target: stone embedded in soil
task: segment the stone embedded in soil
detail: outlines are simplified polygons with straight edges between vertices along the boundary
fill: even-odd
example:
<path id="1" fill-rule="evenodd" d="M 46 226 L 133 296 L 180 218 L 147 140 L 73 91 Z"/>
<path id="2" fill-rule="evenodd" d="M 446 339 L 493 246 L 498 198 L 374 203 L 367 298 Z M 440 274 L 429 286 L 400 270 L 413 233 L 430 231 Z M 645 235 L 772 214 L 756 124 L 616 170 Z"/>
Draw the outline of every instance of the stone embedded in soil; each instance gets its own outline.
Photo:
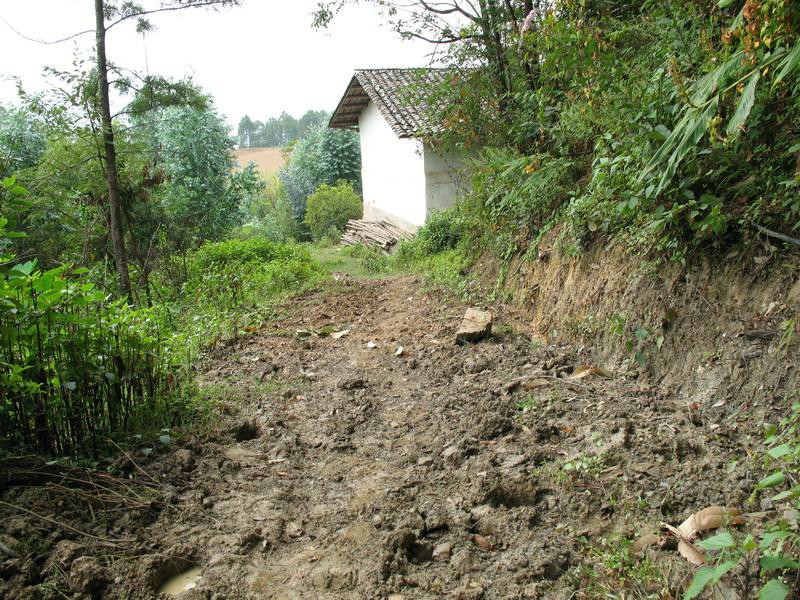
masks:
<path id="1" fill-rule="evenodd" d="M 69 581 L 70 587 L 73 591 L 78 592 L 90 593 L 96 591 L 104 585 L 106 580 L 106 573 L 104 568 L 92 557 L 85 556 L 77 558 L 72 564 L 70 570 Z"/>
<path id="2" fill-rule="evenodd" d="M 420 456 L 417 461 L 417 465 L 420 466 L 430 466 L 433 462 L 433 457 L 429 456 Z"/>
<path id="3" fill-rule="evenodd" d="M 519 454 L 507 456 L 503 462 L 500 468 L 506 469 L 510 469 L 521 465 L 527 461 L 525 455 Z"/>
<path id="4" fill-rule="evenodd" d="M 442 452 L 442 456 L 445 460 L 454 459 L 459 455 L 460 451 L 458 446 L 449 446 Z"/>
<path id="5" fill-rule="evenodd" d="M 465 313 L 461 326 L 456 334 L 456 343 L 477 342 L 491 335 L 492 327 L 492 314 L 487 311 L 482 311 L 470 308 Z"/>
<path id="6" fill-rule="evenodd" d="M 475 521 L 479 521 L 488 517 L 493 512 L 493 508 L 489 505 L 481 505 L 474 508 L 470 511 L 470 515 Z"/>
<path id="7" fill-rule="evenodd" d="M 186 472 L 191 471 L 194 466 L 194 459 L 192 453 L 189 449 L 180 449 L 175 452 L 175 461 L 182 471 Z"/>
<path id="8" fill-rule="evenodd" d="M 471 585 L 467 585 L 456 589 L 451 593 L 451 597 L 455 600 L 479 600 L 485 597 L 483 587 Z"/>
<path id="9" fill-rule="evenodd" d="M 302 527 L 295 521 L 291 521 L 286 525 L 285 532 L 288 538 L 295 539 L 301 537 L 305 533 Z"/>
<path id="10" fill-rule="evenodd" d="M 450 560 L 452 554 L 453 544 L 450 542 L 446 542 L 435 546 L 433 551 L 432 558 L 433 561 L 440 561 L 445 562 Z"/>

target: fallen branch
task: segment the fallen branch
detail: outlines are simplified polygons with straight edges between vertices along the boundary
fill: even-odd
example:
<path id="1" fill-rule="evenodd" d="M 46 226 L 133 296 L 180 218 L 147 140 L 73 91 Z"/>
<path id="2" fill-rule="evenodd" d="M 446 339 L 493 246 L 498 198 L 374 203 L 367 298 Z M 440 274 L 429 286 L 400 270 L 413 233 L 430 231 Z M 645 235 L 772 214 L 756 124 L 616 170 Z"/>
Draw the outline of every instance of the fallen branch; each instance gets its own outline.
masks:
<path id="1" fill-rule="evenodd" d="M 784 234 L 768 229 L 756 224 L 755 227 L 762 233 L 770 237 L 789 243 L 800 246 L 800 239 L 794 238 Z"/>

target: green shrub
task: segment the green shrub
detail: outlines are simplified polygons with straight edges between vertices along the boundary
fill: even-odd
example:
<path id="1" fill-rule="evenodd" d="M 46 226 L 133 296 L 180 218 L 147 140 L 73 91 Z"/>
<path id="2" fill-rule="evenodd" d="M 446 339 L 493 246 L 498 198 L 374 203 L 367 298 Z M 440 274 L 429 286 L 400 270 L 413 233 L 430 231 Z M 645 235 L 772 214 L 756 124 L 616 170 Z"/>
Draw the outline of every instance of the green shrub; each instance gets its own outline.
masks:
<path id="1" fill-rule="evenodd" d="M 342 249 L 342 254 L 349 257 L 359 259 L 361 266 L 367 273 L 374 274 L 385 272 L 389 268 L 390 262 L 389 256 L 379 248 L 375 246 L 362 244 L 347 246 Z"/>
<path id="2" fill-rule="evenodd" d="M 480 216 L 481 220 L 495 230 L 503 230 L 515 235 L 525 234 L 535 235 L 570 198 L 570 190 L 582 172 L 580 162 L 570 159 L 552 157 L 544 154 L 528 156 L 505 150 L 488 150 L 474 163 L 473 188 L 467 205 Z"/>
<path id="3" fill-rule="evenodd" d="M 300 235 L 299 225 L 294 217 L 282 182 L 275 174 L 266 176 L 264 188 L 251 194 L 245 199 L 242 208 L 247 220 L 237 233 L 238 237 L 245 239 L 256 237 L 262 237 L 277 242 L 289 242 L 298 239 Z"/>
<path id="4" fill-rule="evenodd" d="M 264 238 L 253 238 L 245 240 L 234 239 L 204 244 L 190 256 L 190 272 L 195 275 L 214 267 L 224 267 L 230 265 L 240 265 L 252 263 L 266 263 L 278 260 L 290 260 L 296 257 L 309 262 L 310 256 L 307 250 L 301 246 L 295 244 L 277 243 Z"/>
<path id="5" fill-rule="evenodd" d="M 334 186 L 323 184 L 308 198 L 305 217 L 305 221 L 314 239 L 319 240 L 330 235 L 334 231 L 340 233 L 344 231 L 348 220 L 361 218 L 362 212 L 362 201 L 350 182 L 340 181 Z"/>
<path id="6" fill-rule="evenodd" d="M 334 129 L 323 126 L 309 128 L 304 137 L 293 146 L 289 155 L 289 163 L 280 171 L 279 176 L 284 186 L 287 197 L 296 219 L 301 221 L 304 217 L 308 199 L 321 184 L 333 184 L 342 180 L 350 181 L 357 190 L 361 187 L 360 174 L 361 164 L 359 138 L 354 132 Z"/>
<path id="7" fill-rule="evenodd" d="M 466 233 L 465 225 L 457 208 L 453 208 L 449 210 L 432 214 L 427 220 L 424 226 L 419 230 L 415 239 L 424 253 L 432 254 L 456 248 Z"/>
<path id="8" fill-rule="evenodd" d="M 177 390 L 177 374 L 170 332 L 163 327 L 156 313 L 150 310 L 135 310 L 121 300 L 113 302 L 89 280 L 89 272 L 64 266 L 46 271 L 39 270 L 34 261 L 19 262 L 10 254 L 0 255 L 0 444 L 14 447 L 16 452 L 26 447 L 50 454 L 68 454 L 98 450 L 104 446 L 108 436 L 169 426 L 175 410 L 172 400 Z M 8 221 L 0 216 L 0 247 L 14 234 L 4 229 Z"/>
<path id="9" fill-rule="evenodd" d="M 316 281 L 322 274 L 321 268 L 312 258 L 307 248 L 297 244 L 282 244 L 259 238 L 246 240 L 236 239 L 206 244 L 188 257 L 188 279 L 183 285 L 179 296 L 170 308 L 177 322 L 176 327 L 186 335 L 185 344 L 192 352 L 213 339 L 238 335 L 242 328 L 256 326 L 272 315 L 276 302 Z"/>

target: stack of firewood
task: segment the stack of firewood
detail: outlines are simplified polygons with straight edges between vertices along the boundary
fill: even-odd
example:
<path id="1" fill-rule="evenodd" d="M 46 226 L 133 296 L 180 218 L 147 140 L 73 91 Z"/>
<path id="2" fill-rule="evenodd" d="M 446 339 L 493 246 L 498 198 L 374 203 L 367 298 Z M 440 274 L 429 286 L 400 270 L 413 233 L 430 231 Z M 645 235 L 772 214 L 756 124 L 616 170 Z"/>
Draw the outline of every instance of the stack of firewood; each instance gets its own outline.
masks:
<path id="1" fill-rule="evenodd" d="M 359 220 L 349 220 L 346 230 L 341 239 L 341 245 L 347 245 L 366 244 L 378 246 L 387 252 L 399 241 L 412 239 L 413 235 L 401 229 L 395 225 L 385 220 L 378 222 Z"/>

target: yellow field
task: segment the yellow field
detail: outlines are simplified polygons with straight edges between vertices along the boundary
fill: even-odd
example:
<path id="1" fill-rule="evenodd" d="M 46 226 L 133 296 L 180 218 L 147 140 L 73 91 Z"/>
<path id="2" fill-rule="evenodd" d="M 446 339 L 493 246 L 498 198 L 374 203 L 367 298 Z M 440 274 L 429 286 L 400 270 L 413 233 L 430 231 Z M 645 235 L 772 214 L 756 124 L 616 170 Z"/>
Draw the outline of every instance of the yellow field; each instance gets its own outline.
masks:
<path id="1" fill-rule="evenodd" d="M 234 156 L 241 167 L 245 167 L 249 162 L 254 162 L 258 170 L 265 175 L 272 173 L 277 173 L 284 165 L 286 161 L 282 153 L 281 148 L 249 148 L 234 150 Z"/>

